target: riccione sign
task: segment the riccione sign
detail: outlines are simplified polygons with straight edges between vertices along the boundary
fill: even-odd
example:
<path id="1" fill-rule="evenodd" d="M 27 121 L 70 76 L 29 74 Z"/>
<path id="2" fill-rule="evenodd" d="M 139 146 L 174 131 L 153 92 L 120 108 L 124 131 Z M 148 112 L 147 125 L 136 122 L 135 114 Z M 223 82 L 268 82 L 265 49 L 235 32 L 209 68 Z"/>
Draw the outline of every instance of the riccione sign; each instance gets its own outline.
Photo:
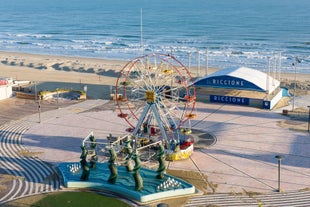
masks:
<path id="1" fill-rule="evenodd" d="M 211 80 L 210 78 L 211 84 L 212 85 L 222 86 L 237 87 L 243 87 L 245 86 L 245 82 L 244 80 L 232 79 L 220 79 L 212 78 Z"/>
<path id="2" fill-rule="evenodd" d="M 237 78 L 228 76 L 218 76 L 216 77 L 209 77 L 204 79 L 198 80 L 200 81 L 195 82 L 195 86 L 206 86 L 218 88 L 231 88 L 241 90 L 248 90 L 261 91 L 263 92 L 264 90 L 253 83 L 241 78 Z"/>
<path id="3" fill-rule="evenodd" d="M 251 90 L 256 90 L 261 91 L 261 88 L 258 87 L 254 84 L 246 80 L 239 78 L 230 77 L 226 76 L 223 76 L 219 77 L 212 77 L 205 79 L 205 84 L 209 86 L 215 87 L 226 88 L 242 89 Z"/>
<path id="4" fill-rule="evenodd" d="M 244 105 L 248 106 L 250 102 L 250 100 L 249 98 L 239 97 L 228 96 L 214 95 L 210 95 L 210 102 L 224 103 L 231 104 Z"/>

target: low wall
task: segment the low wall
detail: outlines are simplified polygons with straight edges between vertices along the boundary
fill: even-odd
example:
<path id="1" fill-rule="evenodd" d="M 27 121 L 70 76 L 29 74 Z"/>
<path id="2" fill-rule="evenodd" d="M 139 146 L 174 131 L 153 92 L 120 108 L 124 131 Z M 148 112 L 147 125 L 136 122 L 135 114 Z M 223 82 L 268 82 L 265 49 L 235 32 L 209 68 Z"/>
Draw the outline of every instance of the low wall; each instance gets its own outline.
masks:
<path id="1" fill-rule="evenodd" d="M 12 87 L 11 85 L 1 85 L 0 88 L 0 100 L 1 100 L 12 97 L 13 96 Z"/>
<path id="2" fill-rule="evenodd" d="M 16 97 L 19 98 L 26 99 L 30 99 L 35 100 L 35 94 L 31 93 L 20 92 L 16 92 Z"/>
<path id="3" fill-rule="evenodd" d="M 283 96 L 283 91 L 282 90 L 284 89 L 280 90 L 276 96 L 271 100 L 271 104 L 269 105 L 271 105 L 270 109 L 273 109 L 276 104 L 280 101 Z"/>

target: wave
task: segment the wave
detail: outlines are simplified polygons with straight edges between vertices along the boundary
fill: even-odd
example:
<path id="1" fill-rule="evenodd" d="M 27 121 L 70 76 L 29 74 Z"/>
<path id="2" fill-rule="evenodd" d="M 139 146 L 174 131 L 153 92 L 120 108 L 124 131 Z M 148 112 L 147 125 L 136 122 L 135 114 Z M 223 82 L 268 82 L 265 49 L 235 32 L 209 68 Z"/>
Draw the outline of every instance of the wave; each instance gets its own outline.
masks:
<path id="1" fill-rule="evenodd" d="M 171 53 L 179 59 L 186 65 L 188 64 L 188 56 L 190 53 L 191 65 L 196 67 L 198 63 L 198 52 L 200 56 L 200 64 L 205 66 L 206 56 L 206 50 L 208 50 L 208 61 L 210 67 L 217 67 L 221 68 L 237 66 L 246 66 L 261 70 L 266 70 L 269 59 L 274 60 L 280 51 L 282 51 L 282 58 L 281 56 L 282 66 L 284 71 L 290 71 L 292 62 L 294 61 L 294 57 L 297 56 L 304 60 L 299 66 L 301 70 L 310 73 L 309 69 L 310 57 L 308 53 L 310 42 L 304 42 L 300 44 L 293 45 L 292 43 L 286 46 L 285 49 L 277 48 L 272 49 L 267 43 L 255 42 L 229 41 L 229 44 L 225 41 L 205 39 L 202 40 L 193 38 L 189 39 L 175 38 L 172 42 L 168 39 L 155 38 L 144 40 L 143 51 L 145 53 L 155 52 L 166 53 Z M 23 33 L 15 34 L 9 33 L 5 34 L 0 32 L 0 42 L 3 50 L 60 55 L 76 55 L 86 57 L 123 59 L 128 60 L 141 55 L 142 53 L 138 36 L 132 35 L 102 36 L 87 36 L 55 34 L 35 34 Z"/>
<path id="2" fill-rule="evenodd" d="M 33 44 L 31 42 L 27 42 L 23 41 L 19 42 L 21 41 L 17 41 L 16 44 L 25 45 L 29 44 L 29 45 Z"/>
<path id="3" fill-rule="evenodd" d="M 310 42 L 309 44 L 299 45 L 295 45 L 287 46 L 288 49 L 302 50 L 306 50 L 307 53 L 309 53 L 310 47 Z"/>
<path id="4" fill-rule="evenodd" d="M 24 33 L 14 34 L 10 33 L 6 35 L 8 36 L 20 38 L 27 38 L 42 39 L 50 38 L 53 36 L 50 34 L 36 34 Z"/>

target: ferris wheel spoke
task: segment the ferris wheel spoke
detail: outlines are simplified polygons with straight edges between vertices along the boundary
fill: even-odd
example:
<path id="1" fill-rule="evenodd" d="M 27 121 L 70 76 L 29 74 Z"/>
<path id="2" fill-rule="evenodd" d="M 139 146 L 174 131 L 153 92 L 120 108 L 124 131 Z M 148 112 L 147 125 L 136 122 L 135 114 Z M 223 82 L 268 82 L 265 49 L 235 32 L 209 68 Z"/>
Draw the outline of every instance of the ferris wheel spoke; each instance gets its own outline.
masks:
<path id="1" fill-rule="evenodd" d="M 134 80 L 136 81 L 132 81 L 131 87 L 135 89 L 139 89 L 140 91 L 144 91 L 144 92 L 150 89 L 147 87 L 146 88 L 146 83 L 142 80 L 143 81 Z"/>
<path id="2" fill-rule="evenodd" d="M 168 81 L 169 80 L 172 78 L 171 74 L 165 73 L 165 69 L 166 65 L 165 66 L 162 62 L 158 68 L 157 73 L 157 75 L 158 79 L 157 77 L 158 84 L 157 82 L 158 87 L 160 85 L 166 85 L 166 84 Z"/>
<path id="3" fill-rule="evenodd" d="M 174 111 L 180 111 L 180 110 L 176 104 L 172 104 L 170 103 L 169 105 L 167 104 L 163 101 L 163 102 L 158 103 L 158 107 L 160 110 L 164 110 L 166 114 L 167 113 L 171 114 L 175 117 L 182 118 Z"/>
<path id="4" fill-rule="evenodd" d="M 169 105 L 161 104 L 163 105 L 159 108 L 164 109 L 165 109 L 165 112 L 168 113 L 174 117 L 179 118 L 177 119 L 182 119 L 182 113 L 183 109 L 182 111 L 177 105 L 174 104 L 174 105 L 167 106 Z"/>
<path id="5" fill-rule="evenodd" d="M 148 84 L 147 83 L 142 77 L 141 79 L 139 79 L 129 80 L 130 83 L 132 88 L 137 88 L 144 91 L 150 90 L 150 88 Z"/>
<path id="6" fill-rule="evenodd" d="M 171 75 L 165 75 L 164 77 L 160 79 L 160 83 L 161 81 L 160 85 L 166 85 L 172 87 L 173 85 L 174 79 L 173 81 L 173 76 Z"/>
<path id="7" fill-rule="evenodd" d="M 176 128 L 178 126 L 179 122 L 179 120 L 177 116 L 174 116 L 176 115 L 172 113 L 171 109 L 160 108 L 159 111 L 159 112 L 161 115 L 161 117 L 164 117 L 164 122 L 167 127 L 167 128 L 172 129 Z"/>
<path id="8" fill-rule="evenodd" d="M 135 95 L 133 96 L 139 96 L 137 97 L 141 96 L 145 96 L 144 95 L 146 91 L 144 88 L 135 88 L 137 89 L 133 89 L 132 88 L 131 93 Z"/>
<path id="9" fill-rule="evenodd" d="M 168 130 L 169 130 L 174 127 L 175 127 L 176 124 L 174 122 L 169 116 L 170 115 L 164 112 L 164 111 L 159 109 L 158 112 L 161 118 L 162 123 L 164 127 Z"/>
<path id="10" fill-rule="evenodd" d="M 148 75 L 143 73 L 142 75 L 141 73 L 141 77 L 140 79 L 136 79 L 133 83 L 138 85 L 135 86 L 143 88 L 146 90 L 151 90 L 153 89 L 153 85 L 149 83 L 150 81 L 150 77 L 149 79 Z"/>

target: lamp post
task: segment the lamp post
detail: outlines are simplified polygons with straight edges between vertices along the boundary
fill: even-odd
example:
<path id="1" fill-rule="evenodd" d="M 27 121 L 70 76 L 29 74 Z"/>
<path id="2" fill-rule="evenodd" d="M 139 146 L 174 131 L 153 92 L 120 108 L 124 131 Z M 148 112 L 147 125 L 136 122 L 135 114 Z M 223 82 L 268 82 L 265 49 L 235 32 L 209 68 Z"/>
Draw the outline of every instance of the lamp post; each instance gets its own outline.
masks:
<path id="1" fill-rule="evenodd" d="M 57 96 L 57 107 L 59 110 L 59 88 L 56 88 Z"/>
<path id="2" fill-rule="evenodd" d="M 292 64 L 294 68 L 295 73 L 294 71 L 294 85 L 293 100 L 292 107 L 292 111 L 294 111 L 295 105 L 295 100 L 296 86 L 296 64 L 294 63 Z"/>
<path id="3" fill-rule="evenodd" d="M 276 155 L 275 157 L 278 161 L 278 190 L 276 191 L 281 192 L 281 186 L 280 188 L 281 182 L 281 171 L 280 173 L 281 167 L 281 160 L 284 158 L 280 155 Z"/>
<path id="4" fill-rule="evenodd" d="M 308 106 L 309 111 L 308 122 L 308 132 L 310 132 L 310 106 Z"/>
<path id="5" fill-rule="evenodd" d="M 200 76 L 200 64 L 201 66 L 200 61 L 200 51 L 198 50 L 197 54 L 198 52 L 198 59 L 197 57 L 198 61 L 197 74 L 198 79 Z"/>
<path id="6" fill-rule="evenodd" d="M 39 123 L 41 123 L 41 110 L 40 97 L 38 100 L 38 105 L 39 119 Z"/>
<path id="7" fill-rule="evenodd" d="M 37 100 L 37 92 L 36 81 L 34 82 L 35 92 L 35 103 Z"/>
<path id="8" fill-rule="evenodd" d="M 190 70 L 191 65 L 190 67 L 191 58 L 191 52 L 188 52 L 188 68 L 189 72 Z"/>
<path id="9" fill-rule="evenodd" d="M 270 57 L 269 56 L 267 57 L 268 63 L 268 73 L 266 77 L 267 78 L 266 83 L 266 90 L 268 96 L 270 89 L 270 79 L 269 81 L 270 75 Z"/>
<path id="10" fill-rule="evenodd" d="M 208 67 L 209 69 L 208 60 L 208 49 L 206 49 L 206 62 L 205 60 L 206 68 L 206 77 L 208 74 Z"/>
<path id="11" fill-rule="evenodd" d="M 294 66 L 294 72 L 295 70 L 294 75 L 294 91 L 293 98 L 292 111 L 294 111 L 295 105 L 295 101 L 296 85 L 296 81 L 297 77 L 296 76 L 297 71 L 296 67 L 297 69 L 297 64 L 302 62 L 297 58 L 299 57 L 295 57 L 295 61 L 296 62 L 292 63 L 293 68 Z"/>

